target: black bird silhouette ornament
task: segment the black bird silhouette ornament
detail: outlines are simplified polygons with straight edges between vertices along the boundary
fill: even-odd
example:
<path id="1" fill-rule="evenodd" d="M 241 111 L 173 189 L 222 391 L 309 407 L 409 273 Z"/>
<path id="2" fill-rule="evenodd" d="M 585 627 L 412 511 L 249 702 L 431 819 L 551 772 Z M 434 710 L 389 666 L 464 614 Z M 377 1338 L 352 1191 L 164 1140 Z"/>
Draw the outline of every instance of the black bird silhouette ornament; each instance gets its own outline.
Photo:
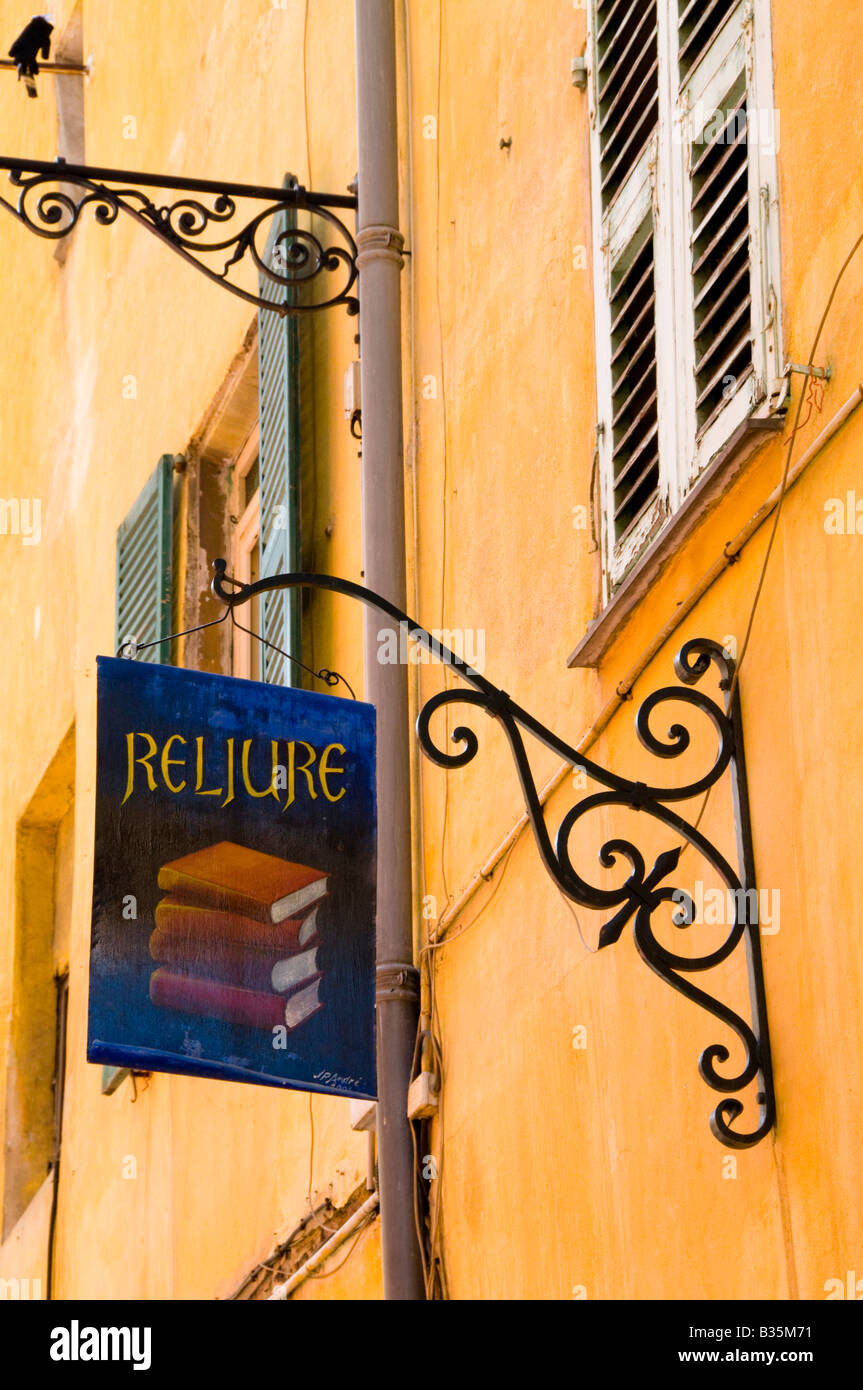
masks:
<path id="1" fill-rule="evenodd" d="M 41 15 L 33 17 L 15 41 L 9 51 L 9 56 L 16 62 L 19 80 L 23 79 L 29 97 L 34 98 L 38 95 L 34 78 L 40 72 L 36 58 L 40 54 L 43 60 L 48 60 L 53 25 L 49 16 Z"/>

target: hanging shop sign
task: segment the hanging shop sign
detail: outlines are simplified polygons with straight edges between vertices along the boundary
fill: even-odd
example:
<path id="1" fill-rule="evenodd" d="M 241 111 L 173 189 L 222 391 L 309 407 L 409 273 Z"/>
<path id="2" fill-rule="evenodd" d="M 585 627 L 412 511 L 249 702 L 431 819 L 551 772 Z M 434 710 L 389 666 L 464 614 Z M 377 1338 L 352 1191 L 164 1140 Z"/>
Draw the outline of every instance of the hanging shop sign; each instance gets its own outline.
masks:
<path id="1" fill-rule="evenodd" d="M 165 666 L 99 657 L 95 860 L 87 1060 L 149 1071 L 164 1071 L 374 1099 L 374 954 L 376 824 L 374 709 L 362 702 Z"/>

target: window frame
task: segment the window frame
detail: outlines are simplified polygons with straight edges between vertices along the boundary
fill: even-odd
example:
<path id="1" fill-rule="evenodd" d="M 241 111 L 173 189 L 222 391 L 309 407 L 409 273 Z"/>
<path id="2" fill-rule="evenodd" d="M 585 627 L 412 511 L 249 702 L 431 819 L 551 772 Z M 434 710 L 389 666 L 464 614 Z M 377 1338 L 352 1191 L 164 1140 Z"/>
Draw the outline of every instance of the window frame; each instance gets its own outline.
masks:
<path id="1" fill-rule="evenodd" d="M 699 433 L 696 413 L 695 330 L 690 241 L 692 229 L 690 166 L 692 144 L 713 114 L 709 102 L 721 103 L 731 88 L 730 74 L 743 70 L 750 109 L 773 112 L 773 132 L 779 130 L 773 95 L 770 0 L 739 0 L 683 84 L 679 83 L 678 0 L 657 0 L 658 119 L 646 145 L 605 210 L 599 188 L 601 151 L 596 64 L 596 2 L 587 6 L 587 46 L 596 353 L 598 490 L 601 508 L 602 602 L 608 601 L 713 462 L 746 420 L 774 414 L 785 399 L 779 304 L 778 176 L 775 142 L 765 146 L 760 118 L 756 139 L 746 141 L 749 182 L 749 258 L 752 300 L 750 310 L 754 371 L 731 394 L 719 413 Z M 615 534 L 614 511 L 611 307 L 613 272 L 644 224 L 649 217 L 653 237 L 659 473 L 657 494 L 621 540 Z M 706 119 L 691 122 L 700 96 Z"/>

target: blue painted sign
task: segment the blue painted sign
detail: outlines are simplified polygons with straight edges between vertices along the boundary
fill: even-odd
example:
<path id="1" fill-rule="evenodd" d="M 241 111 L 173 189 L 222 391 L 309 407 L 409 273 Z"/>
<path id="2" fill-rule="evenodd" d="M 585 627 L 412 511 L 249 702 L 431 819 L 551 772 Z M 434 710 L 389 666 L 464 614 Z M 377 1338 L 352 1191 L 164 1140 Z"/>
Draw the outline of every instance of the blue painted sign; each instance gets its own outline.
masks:
<path id="1" fill-rule="evenodd" d="M 374 708 L 361 702 L 165 666 L 102 657 L 98 659 L 98 729 L 95 860 L 87 1060 L 142 1070 L 171 1072 L 366 1098 L 375 1098 L 374 949 L 376 836 Z"/>

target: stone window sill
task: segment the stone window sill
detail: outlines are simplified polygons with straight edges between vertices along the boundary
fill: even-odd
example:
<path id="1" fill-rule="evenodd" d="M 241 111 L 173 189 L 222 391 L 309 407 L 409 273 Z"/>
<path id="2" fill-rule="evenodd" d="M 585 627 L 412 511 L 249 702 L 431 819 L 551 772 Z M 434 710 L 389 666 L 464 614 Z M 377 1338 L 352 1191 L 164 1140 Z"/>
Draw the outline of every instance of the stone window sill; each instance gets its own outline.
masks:
<path id="1" fill-rule="evenodd" d="M 604 608 L 589 625 L 585 634 L 567 660 L 568 668 L 597 667 L 636 609 L 655 583 L 670 560 L 733 485 L 743 468 L 769 439 L 780 433 L 784 427 L 784 416 L 775 415 L 767 418 L 751 418 L 743 422 L 712 461 L 678 508 L 617 587 Z"/>

